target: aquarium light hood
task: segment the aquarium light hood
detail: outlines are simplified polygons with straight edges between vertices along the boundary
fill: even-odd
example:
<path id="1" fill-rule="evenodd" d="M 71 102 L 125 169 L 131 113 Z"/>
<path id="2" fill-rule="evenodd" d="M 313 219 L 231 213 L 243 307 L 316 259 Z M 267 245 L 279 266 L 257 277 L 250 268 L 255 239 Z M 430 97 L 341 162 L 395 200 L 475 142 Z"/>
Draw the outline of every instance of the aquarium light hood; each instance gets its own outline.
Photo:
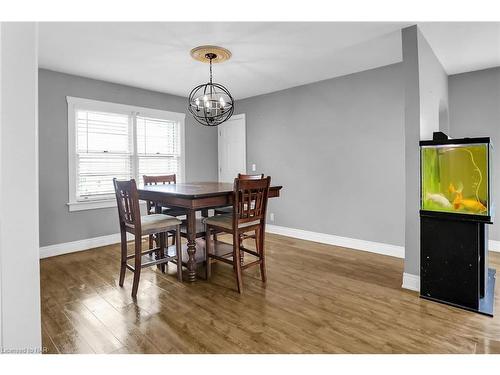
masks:
<path id="1" fill-rule="evenodd" d="M 490 137 L 464 138 L 455 138 L 457 139 L 449 138 L 445 133 L 439 132 L 434 132 L 433 139 L 431 140 L 423 140 L 419 142 L 419 146 L 429 146 L 452 145 L 477 144 L 491 144 Z"/>

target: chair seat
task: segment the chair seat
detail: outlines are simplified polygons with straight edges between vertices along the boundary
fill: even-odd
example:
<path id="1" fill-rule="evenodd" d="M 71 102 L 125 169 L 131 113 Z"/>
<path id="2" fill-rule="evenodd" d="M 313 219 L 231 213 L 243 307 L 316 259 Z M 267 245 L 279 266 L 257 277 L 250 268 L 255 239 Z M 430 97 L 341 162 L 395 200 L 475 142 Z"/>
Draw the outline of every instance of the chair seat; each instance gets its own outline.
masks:
<path id="1" fill-rule="evenodd" d="M 221 227 L 225 229 L 232 230 L 233 228 L 233 221 L 232 223 L 233 218 L 232 215 L 218 215 L 220 216 L 216 216 L 210 217 L 205 219 L 205 224 L 210 225 Z M 261 222 L 258 220 L 254 221 L 248 222 L 243 223 L 240 223 L 238 227 L 240 229 L 247 227 L 248 227 L 259 224 Z"/>
<path id="2" fill-rule="evenodd" d="M 171 216 L 160 214 L 152 214 L 150 215 L 141 216 L 141 226 L 142 234 L 147 234 L 160 233 L 164 232 L 168 230 L 175 229 L 175 226 L 182 224 L 181 220 Z"/>

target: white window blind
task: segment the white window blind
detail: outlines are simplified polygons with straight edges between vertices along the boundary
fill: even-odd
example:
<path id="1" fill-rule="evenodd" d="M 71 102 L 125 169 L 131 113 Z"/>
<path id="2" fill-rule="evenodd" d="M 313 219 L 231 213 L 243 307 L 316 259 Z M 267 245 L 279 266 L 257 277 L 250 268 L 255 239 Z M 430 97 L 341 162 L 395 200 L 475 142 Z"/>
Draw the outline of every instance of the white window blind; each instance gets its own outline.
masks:
<path id="1" fill-rule="evenodd" d="M 113 178 L 126 179 L 135 178 L 139 185 L 142 185 L 143 175 L 177 174 L 177 181 L 182 181 L 184 168 L 183 136 L 184 114 L 149 109 L 77 98 L 68 97 L 69 172 L 70 180 L 69 211 L 93 208 L 108 207 L 114 204 L 114 195 Z"/>
<path id="2" fill-rule="evenodd" d="M 181 156 L 180 143 L 180 129 L 179 122 L 141 116 L 136 117 L 138 165 L 138 174 L 141 178 L 139 180 L 142 185 L 142 175 L 177 174 L 179 169 L 179 160 Z"/>
<path id="3" fill-rule="evenodd" d="M 77 171 L 77 200 L 98 199 L 103 199 L 107 197 L 113 197 L 114 190 L 112 180 L 115 177 L 119 179 L 130 179 L 132 175 L 132 135 L 129 116 L 115 113 L 108 113 L 78 110 L 76 115 L 77 139 L 76 161 Z"/>

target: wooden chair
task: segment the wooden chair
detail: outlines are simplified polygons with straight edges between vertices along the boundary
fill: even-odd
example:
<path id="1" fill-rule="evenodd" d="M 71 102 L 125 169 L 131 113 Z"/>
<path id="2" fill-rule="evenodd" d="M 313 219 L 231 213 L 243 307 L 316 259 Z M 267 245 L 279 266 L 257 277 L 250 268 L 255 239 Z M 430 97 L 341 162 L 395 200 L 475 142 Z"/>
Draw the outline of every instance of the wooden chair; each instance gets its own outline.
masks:
<path id="1" fill-rule="evenodd" d="M 177 208 L 172 208 L 159 206 L 152 202 L 147 200 L 147 211 L 148 215 L 150 214 L 161 213 L 175 217 L 180 216 L 186 215 L 185 209 Z M 145 186 L 149 185 L 168 184 L 176 184 L 176 174 L 170 175 L 151 176 L 143 175 L 143 181 Z M 149 235 L 149 245 L 151 249 L 155 241 L 159 247 L 158 239 L 155 238 L 155 235 Z M 172 244 L 175 244 L 175 238 L 174 233 L 170 233 L 172 236 Z M 167 236 L 167 243 L 168 241 L 168 234 Z"/>
<path id="2" fill-rule="evenodd" d="M 214 215 L 232 214 L 233 206 L 226 206 L 228 207 L 224 207 L 216 208 L 214 211 Z M 260 179 L 264 178 L 264 174 L 252 175 L 243 174 L 239 173 L 238 175 L 238 179 L 245 180 L 249 180 Z"/>
<path id="3" fill-rule="evenodd" d="M 226 207 L 217 208 L 213 211 L 215 215 L 231 215 L 233 211 L 233 206 L 228 206 Z M 242 180 L 255 180 L 264 178 L 264 174 L 256 175 L 250 175 L 238 173 L 238 178 Z M 251 234 L 249 235 L 242 233 L 240 236 L 240 247 L 241 245 L 243 240 L 247 238 L 255 238 L 256 240 L 256 247 L 257 245 L 257 240 L 255 234 Z M 244 253 L 242 250 L 240 253 L 240 258 L 242 265 L 244 261 Z M 217 238 L 216 234 L 215 233 L 214 237 L 215 241 Z"/>
<path id="4" fill-rule="evenodd" d="M 211 276 L 211 266 L 210 259 L 215 259 L 232 265 L 236 275 L 238 292 L 242 294 L 242 270 L 254 265 L 260 264 L 260 269 L 262 281 L 266 282 L 265 254 L 264 247 L 265 225 L 268 195 L 271 177 L 257 179 L 235 179 L 233 193 L 233 211 L 232 215 L 222 215 L 210 217 L 205 220 L 206 228 L 206 259 L 206 272 L 207 280 Z M 233 237 L 233 248 L 231 253 L 225 254 L 218 254 L 212 253 L 213 246 L 211 237 L 212 231 L 231 233 Z M 244 248 L 240 242 L 240 234 L 255 231 L 257 247 L 256 251 Z M 257 260 L 242 265 L 240 259 L 240 251 L 256 256 Z"/>
<path id="5" fill-rule="evenodd" d="M 136 183 L 134 179 L 127 181 L 118 181 L 115 177 L 113 180 L 117 202 L 121 236 L 121 263 L 119 285 L 123 286 L 126 268 L 130 270 L 134 273 L 132 292 L 132 297 L 136 298 L 140 277 L 141 269 L 147 267 L 156 265 L 161 266 L 163 271 L 167 262 L 175 260 L 177 264 L 177 276 L 179 281 L 182 281 L 182 262 L 180 232 L 180 227 L 181 221 L 174 217 L 161 214 L 152 214 L 141 217 Z M 160 242 L 158 247 L 142 251 L 142 235 L 157 234 Z M 175 231 L 177 238 L 175 255 L 169 257 L 166 245 L 166 237 L 165 233 L 169 231 Z M 135 238 L 134 244 L 134 254 L 128 256 L 127 245 L 127 240 L 126 236 L 127 232 L 133 234 Z M 156 253 L 156 259 L 151 261 L 142 262 L 142 255 L 150 255 Z M 134 267 L 128 263 L 128 259 L 134 259 Z"/>

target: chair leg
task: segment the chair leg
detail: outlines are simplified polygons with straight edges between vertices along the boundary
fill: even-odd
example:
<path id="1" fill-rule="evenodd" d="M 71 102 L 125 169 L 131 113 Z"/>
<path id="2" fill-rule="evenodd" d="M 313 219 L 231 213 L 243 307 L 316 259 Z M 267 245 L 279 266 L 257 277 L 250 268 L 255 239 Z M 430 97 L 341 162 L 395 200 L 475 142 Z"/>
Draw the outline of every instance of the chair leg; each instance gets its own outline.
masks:
<path id="1" fill-rule="evenodd" d="M 176 246 L 177 266 L 177 275 L 178 281 L 182 282 L 182 250 L 180 236 L 180 226 L 178 225 L 175 232 L 175 236 L 173 238 Z"/>
<path id="2" fill-rule="evenodd" d="M 211 276 L 211 264 L 209 254 L 211 254 L 211 249 L 212 245 L 210 235 L 211 230 L 210 226 L 206 225 L 205 244 L 205 257 L 206 277 L 207 281 Z"/>
<path id="3" fill-rule="evenodd" d="M 160 249 L 157 254 L 157 258 L 160 259 L 164 258 L 166 244 L 166 240 L 168 240 L 167 233 L 158 233 L 157 236 L 159 236 L 159 245 Z M 163 273 L 165 273 L 166 269 L 166 263 L 162 263 L 162 264 L 157 265 L 157 268 Z"/>
<path id="4" fill-rule="evenodd" d="M 178 229 L 175 234 L 172 235 L 172 245 L 175 245 L 176 243 L 176 237 L 177 237 L 176 233 L 180 231 L 180 229 Z M 168 240 L 167 243 L 168 245 Z M 179 237 L 180 239 L 180 236 Z"/>
<path id="5" fill-rule="evenodd" d="M 239 233 L 236 233 L 233 237 L 233 264 L 235 272 L 238 291 L 241 294 L 243 290 L 242 285 L 241 261 L 240 255 L 239 240 Z"/>
<path id="6" fill-rule="evenodd" d="M 134 269 L 135 267 L 134 274 L 132 292 L 132 297 L 135 299 L 137 295 L 138 287 L 140 278 L 141 268 L 141 253 L 142 249 L 141 244 L 141 236 L 136 235 L 135 238 L 135 260 Z"/>
<path id="7" fill-rule="evenodd" d="M 155 248 L 154 247 L 154 238 L 152 234 L 148 236 L 149 238 L 149 249 Z"/>
<path id="8" fill-rule="evenodd" d="M 267 276 L 265 260 L 264 239 L 265 232 L 264 228 L 259 228 L 256 232 L 256 241 L 258 244 L 258 252 L 260 255 L 260 262 L 261 260 L 260 266 L 261 278 L 264 283 L 267 281 Z"/>
<path id="9" fill-rule="evenodd" d="M 258 229 L 256 229 L 255 232 L 255 243 L 256 251 L 259 252 L 259 244 L 258 240 L 259 238 L 258 233 Z"/>
<path id="10" fill-rule="evenodd" d="M 240 233 L 238 237 L 239 239 L 239 247 L 241 248 L 243 244 L 243 233 Z M 240 250 L 240 264 L 243 265 L 244 261 L 244 251 Z"/>
<path id="11" fill-rule="evenodd" d="M 123 287 L 126 269 L 127 255 L 127 246 L 126 233 L 124 229 L 122 229 L 121 232 L 121 265 L 120 269 L 119 286 Z"/>

